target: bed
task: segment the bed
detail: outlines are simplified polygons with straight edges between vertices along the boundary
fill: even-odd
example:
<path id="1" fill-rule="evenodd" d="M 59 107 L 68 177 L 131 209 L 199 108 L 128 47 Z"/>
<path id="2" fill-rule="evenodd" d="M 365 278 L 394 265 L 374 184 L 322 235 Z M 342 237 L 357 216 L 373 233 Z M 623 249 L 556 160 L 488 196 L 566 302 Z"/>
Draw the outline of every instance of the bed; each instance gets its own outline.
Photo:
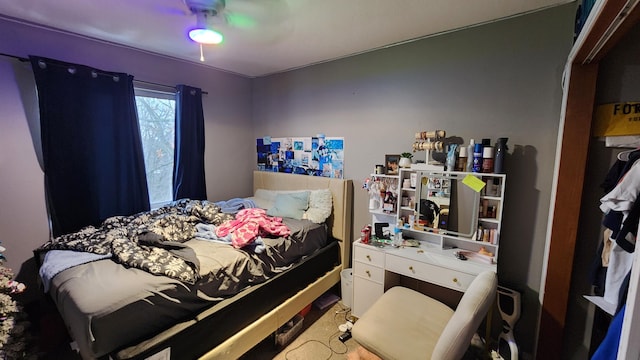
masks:
<path id="1" fill-rule="evenodd" d="M 289 174 L 255 171 L 253 175 L 254 196 L 248 199 L 259 208 L 242 209 L 233 216 L 261 216 L 267 213 L 266 219 L 281 218 L 281 223 L 268 223 L 260 228 L 275 232 L 240 246 L 242 223 L 209 211 L 211 203 L 185 200 L 170 210 L 161 209 L 143 216 L 172 230 L 142 231 L 122 230 L 122 233 L 161 248 L 160 253 L 145 253 L 132 255 L 127 243 L 104 254 L 92 243 L 82 242 L 82 252 L 71 252 L 80 241 L 59 242 L 66 246 L 62 251 L 48 243 L 45 251 L 38 252 L 43 258 L 70 254 L 80 264 L 43 276 L 46 286 L 83 358 L 144 359 L 154 355 L 164 359 L 175 358 L 229 359 L 239 357 L 279 328 L 306 306 L 340 281 L 340 271 L 349 265 L 352 231 L 351 226 L 353 187 L 351 181 Z M 316 203 L 320 196 L 330 196 L 330 214 L 323 222 L 315 221 L 311 206 L 301 218 L 297 212 L 290 219 L 290 200 L 301 196 L 312 204 L 315 195 Z M 220 240 L 231 241 L 231 234 L 223 238 L 207 239 L 208 229 L 195 215 L 204 217 L 219 230 L 236 225 L 232 246 Z M 192 228 L 174 220 L 175 211 L 198 223 L 195 237 Z M 109 224 L 104 227 L 119 233 L 121 224 L 135 223 L 140 217 L 117 218 L 116 225 Z M 93 253 L 88 260 L 80 259 L 88 245 Z M 167 261 L 162 256 L 167 252 L 178 255 Z M 54 261 L 48 260 L 42 265 L 50 269 Z M 183 239 L 178 242 L 172 241 L 172 236 Z M 83 238 L 100 238 L 92 234 Z"/>

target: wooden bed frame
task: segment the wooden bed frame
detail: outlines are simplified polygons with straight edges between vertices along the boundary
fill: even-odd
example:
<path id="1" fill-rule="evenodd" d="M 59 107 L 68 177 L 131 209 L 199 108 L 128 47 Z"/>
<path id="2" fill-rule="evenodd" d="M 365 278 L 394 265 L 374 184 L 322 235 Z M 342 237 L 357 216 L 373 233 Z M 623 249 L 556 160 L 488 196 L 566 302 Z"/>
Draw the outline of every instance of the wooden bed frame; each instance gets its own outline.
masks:
<path id="1" fill-rule="evenodd" d="M 340 271 L 349 266 L 352 237 L 353 187 L 351 180 L 334 179 L 301 175 L 254 171 L 253 192 L 258 189 L 281 190 L 323 189 L 327 188 L 331 190 L 333 197 L 333 209 L 332 214 L 328 221 L 331 236 L 340 241 L 342 263 L 283 303 L 264 315 L 247 327 L 208 352 L 200 359 L 233 359 L 241 356 L 283 325 L 302 309 L 340 281 Z"/>
<path id="2" fill-rule="evenodd" d="M 337 240 L 340 245 L 341 263 L 282 303 L 260 317 L 249 325 L 204 354 L 200 359 L 234 359 L 238 358 L 266 338 L 325 292 L 340 282 L 342 269 L 349 267 L 352 238 L 353 187 L 352 180 L 335 179 L 280 173 L 254 171 L 253 178 L 253 193 L 258 189 L 277 190 L 306 190 L 329 189 L 333 195 L 332 214 L 327 220 L 330 236 Z M 162 333 L 142 343 L 116 353 L 119 358 L 137 357 L 135 354 L 163 343 L 171 337 L 173 332 L 189 326 L 197 326 L 198 319 L 206 314 L 207 310 L 193 320 L 175 326 L 170 330 Z"/>

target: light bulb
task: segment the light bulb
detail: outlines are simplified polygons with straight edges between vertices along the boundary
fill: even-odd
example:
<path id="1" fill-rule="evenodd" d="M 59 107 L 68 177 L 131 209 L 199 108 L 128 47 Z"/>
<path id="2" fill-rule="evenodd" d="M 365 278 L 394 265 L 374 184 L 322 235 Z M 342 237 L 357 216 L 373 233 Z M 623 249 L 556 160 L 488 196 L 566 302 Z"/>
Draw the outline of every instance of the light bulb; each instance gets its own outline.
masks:
<path id="1" fill-rule="evenodd" d="M 218 32 L 211 29 L 202 28 L 198 28 L 189 31 L 189 37 L 194 41 L 201 44 L 220 44 L 223 40 L 223 36 Z"/>

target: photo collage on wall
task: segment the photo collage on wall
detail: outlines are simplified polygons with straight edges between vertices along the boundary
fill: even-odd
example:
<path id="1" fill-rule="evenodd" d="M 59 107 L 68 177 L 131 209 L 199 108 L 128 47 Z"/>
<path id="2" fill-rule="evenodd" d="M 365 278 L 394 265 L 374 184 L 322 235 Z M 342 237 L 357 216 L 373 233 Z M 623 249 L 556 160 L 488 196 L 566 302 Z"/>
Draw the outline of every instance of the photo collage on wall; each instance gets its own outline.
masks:
<path id="1" fill-rule="evenodd" d="M 344 142 L 344 137 L 327 137 L 320 134 L 314 137 L 298 137 L 272 138 L 268 136 L 257 139 L 257 160 L 258 170 L 289 173 L 332 178 L 343 178 Z"/>

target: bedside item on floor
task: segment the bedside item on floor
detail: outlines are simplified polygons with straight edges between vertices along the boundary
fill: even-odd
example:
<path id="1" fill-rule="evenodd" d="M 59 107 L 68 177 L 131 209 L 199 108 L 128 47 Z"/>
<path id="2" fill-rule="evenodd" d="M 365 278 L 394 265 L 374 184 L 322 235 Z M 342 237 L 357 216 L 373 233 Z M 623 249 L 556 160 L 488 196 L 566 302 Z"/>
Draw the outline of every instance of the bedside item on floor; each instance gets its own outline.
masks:
<path id="1" fill-rule="evenodd" d="M 348 268 L 341 271 L 341 289 L 342 303 L 345 307 L 350 308 L 352 307 L 353 289 L 353 273 L 352 268 Z"/>
<path id="2" fill-rule="evenodd" d="M 344 343 L 352 337 L 351 333 L 352 332 L 348 330 L 339 336 L 339 340 Z"/>
<path id="3" fill-rule="evenodd" d="M 510 360 L 518 360 L 519 351 L 513 334 L 513 330 L 516 322 L 519 320 L 521 308 L 520 292 L 501 286 L 497 286 L 497 299 L 498 307 L 503 323 L 503 327 L 498 339 L 498 350 L 503 359 Z"/>
<path id="4" fill-rule="evenodd" d="M 339 301 L 341 299 L 336 295 L 332 293 L 328 292 L 322 295 L 313 302 L 313 304 L 317 309 L 322 310 L 323 310 Z"/>
<path id="5" fill-rule="evenodd" d="M 297 314 L 284 325 L 277 330 L 275 336 L 275 340 L 276 344 L 282 347 L 286 345 L 293 340 L 296 335 L 302 330 L 304 317 L 299 314 Z"/>

